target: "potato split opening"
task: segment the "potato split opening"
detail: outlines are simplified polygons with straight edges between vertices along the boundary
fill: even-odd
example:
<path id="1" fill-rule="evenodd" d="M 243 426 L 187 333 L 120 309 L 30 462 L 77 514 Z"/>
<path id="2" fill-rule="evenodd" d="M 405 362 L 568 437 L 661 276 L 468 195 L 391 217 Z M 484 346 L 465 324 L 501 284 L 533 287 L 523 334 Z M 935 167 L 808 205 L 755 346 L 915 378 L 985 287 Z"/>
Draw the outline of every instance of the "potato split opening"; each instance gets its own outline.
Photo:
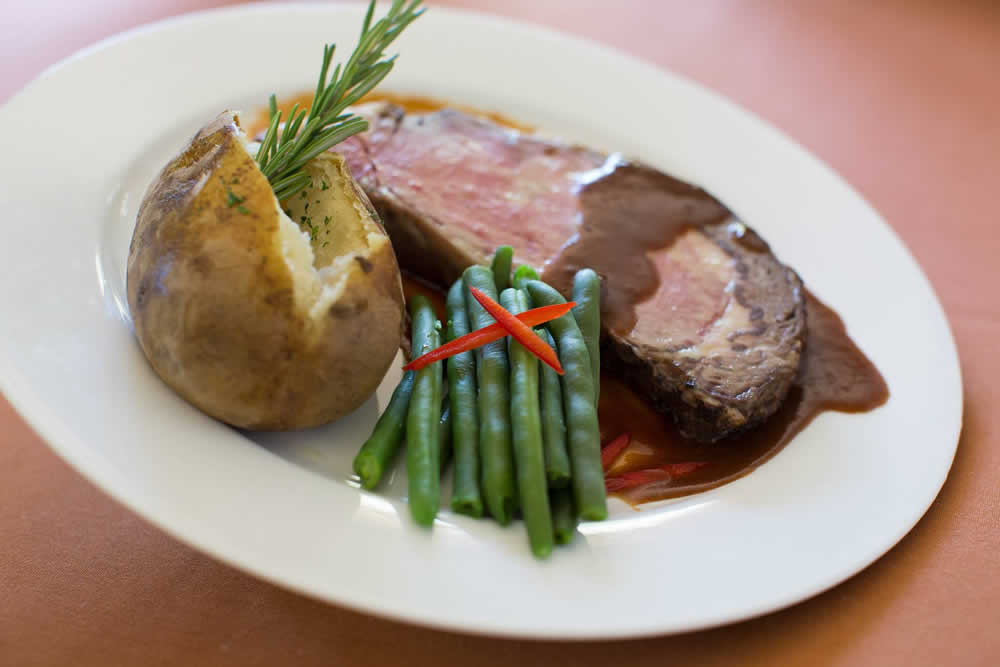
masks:
<path id="1" fill-rule="evenodd" d="M 311 184 L 284 203 L 289 216 L 300 232 L 295 236 L 308 246 L 315 283 L 313 300 L 309 309 L 310 318 L 320 318 L 339 299 L 352 274 L 356 272 L 366 273 L 371 270 L 371 258 L 374 252 L 388 241 L 359 196 L 342 156 L 332 153 L 324 153 L 306 164 L 305 171 L 311 178 Z"/>
<path id="2" fill-rule="evenodd" d="M 372 254 L 388 241 L 359 196 L 342 156 L 334 153 L 324 153 L 310 161 L 303 170 L 311 177 L 311 184 L 287 200 L 283 208 L 276 203 L 279 226 L 276 242 L 280 244 L 280 252 L 293 276 L 295 305 L 313 321 L 319 321 L 341 296 L 353 273 L 370 271 Z M 252 155 L 257 147 L 247 143 L 245 135 L 240 137 Z"/>

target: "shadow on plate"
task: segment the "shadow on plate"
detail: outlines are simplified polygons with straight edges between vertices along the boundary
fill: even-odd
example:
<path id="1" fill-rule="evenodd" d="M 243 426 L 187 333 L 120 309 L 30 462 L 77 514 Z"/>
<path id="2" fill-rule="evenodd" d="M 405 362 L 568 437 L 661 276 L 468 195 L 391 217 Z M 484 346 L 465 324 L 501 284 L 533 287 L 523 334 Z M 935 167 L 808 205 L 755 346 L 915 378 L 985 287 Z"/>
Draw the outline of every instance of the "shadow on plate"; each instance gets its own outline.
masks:
<path id="1" fill-rule="evenodd" d="M 240 431 L 246 438 L 283 459 L 328 479 L 356 486 L 358 481 L 351 468 L 351 463 L 358 449 L 368 436 L 378 417 L 378 403 L 374 395 L 355 411 L 331 424 L 310 429 L 284 432 Z"/>

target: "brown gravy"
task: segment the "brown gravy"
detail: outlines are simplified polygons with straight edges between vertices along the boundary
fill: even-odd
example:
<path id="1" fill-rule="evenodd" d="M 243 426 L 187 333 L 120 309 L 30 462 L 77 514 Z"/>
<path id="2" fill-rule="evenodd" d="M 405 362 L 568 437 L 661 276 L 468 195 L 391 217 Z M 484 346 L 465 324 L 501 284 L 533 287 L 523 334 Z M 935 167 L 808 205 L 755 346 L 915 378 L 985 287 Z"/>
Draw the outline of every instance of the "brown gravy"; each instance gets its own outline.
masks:
<path id="1" fill-rule="evenodd" d="M 681 234 L 693 226 L 718 223 L 732 217 L 728 210 L 704 191 L 651 168 L 624 162 L 612 155 L 602 167 L 581 175 L 579 194 L 581 209 L 586 212 L 576 234 L 544 268 L 543 279 L 565 294 L 570 294 L 574 274 L 587 266 L 606 278 L 602 292 L 602 320 L 610 330 L 624 334 L 632 330 L 637 321 L 635 307 L 652 296 L 660 286 L 659 274 L 649 256 L 651 252 L 668 247 Z M 635 222 L 656 221 L 656 224 L 621 224 L 622 219 Z M 629 196 L 634 191 L 642 196 Z"/>
<path id="2" fill-rule="evenodd" d="M 869 411 L 885 403 L 889 395 L 888 387 L 875 367 L 850 339 L 839 315 L 809 293 L 806 345 L 798 378 L 778 412 L 759 427 L 746 433 L 711 444 L 699 443 L 680 436 L 670 419 L 657 413 L 619 380 L 603 375 L 599 414 L 603 441 L 608 441 L 624 432 L 631 434 L 631 443 L 609 470 L 609 476 L 671 463 L 698 461 L 709 463 L 679 479 L 646 484 L 615 494 L 633 504 L 687 495 L 710 489 L 742 477 L 772 457 L 819 414 L 827 410 L 855 413 Z"/>
<path id="3" fill-rule="evenodd" d="M 359 103 L 378 102 L 387 102 L 400 106 L 410 113 L 430 113 L 447 107 L 489 119 L 495 123 L 525 132 L 532 131 L 533 127 L 516 121 L 499 113 L 486 111 L 463 105 L 457 105 L 431 97 L 375 91 L 362 98 Z M 245 127 L 247 135 L 253 137 L 267 129 L 269 122 L 268 108 L 264 107 L 247 116 L 251 119 Z M 298 103 L 300 109 L 309 109 L 313 98 L 313 92 L 306 92 L 278 101 L 278 109 L 283 112 L 285 118 L 293 106 Z"/>
<path id="4" fill-rule="evenodd" d="M 779 410 L 759 428 L 709 445 L 681 437 L 671 420 L 655 411 L 619 379 L 603 373 L 599 413 L 602 441 L 606 442 L 627 431 L 632 443 L 617 459 L 607 474 L 618 475 L 665 464 L 696 461 L 709 463 L 679 478 L 645 484 L 614 494 L 633 505 L 702 492 L 742 477 L 772 457 L 819 414 L 828 410 L 853 413 L 869 411 L 886 402 L 890 391 L 876 368 L 850 339 L 839 315 L 808 292 L 806 344 L 797 380 Z M 652 250 L 665 247 L 692 223 L 706 224 L 725 220 L 731 214 L 703 190 L 640 166 L 622 164 L 611 158 L 589 184 L 584 175 L 582 197 L 605 198 L 604 188 L 616 181 L 617 186 L 609 189 L 620 193 L 622 181 L 652 177 L 665 179 L 667 189 L 675 195 L 656 211 L 667 223 L 645 233 L 609 235 L 598 231 L 617 228 L 608 224 L 587 225 L 546 269 L 544 277 L 558 286 L 566 282 L 579 267 L 592 266 L 603 258 L 612 263 L 619 274 L 621 257 L 642 258 Z M 631 261 L 628 281 L 615 281 L 624 286 L 605 295 L 602 313 L 614 330 L 629 330 L 635 323 L 634 306 L 656 291 L 658 275 L 649 262 Z M 497 123 L 525 131 L 533 129 L 504 116 L 420 96 L 373 93 L 363 101 L 389 101 L 417 114 L 449 107 L 486 117 Z M 445 300 L 440 290 L 406 274 L 402 282 L 407 299 L 418 293 L 429 297 L 440 319 L 445 322 Z M 629 206 L 650 206 L 648 201 L 637 204 L 626 198 L 591 210 L 622 213 L 623 207 L 635 218 L 648 219 L 642 210 L 630 211 Z M 767 251 L 767 244 L 749 228 L 745 236 L 734 239 L 751 250 Z M 267 109 L 258 112 L 247 129 L 251 136 L 267 127 Z M 286 100 L 278 106 L 287 111 L 296 102 L 307 109 L 313 95 L 306 93 Z"/>
<path id="5" fill-rule="evenodd" d="M 430 302 L 434 308 L 437 318 L 444 324 L 447 320 L 445 295 L 436 287 L 431 285 L 410 273 L 404 271 L 402 280 L 402 284 L 405 298 L 408 304 L 413 296 L 419 294 L 425 296 Z"/>
<path id="6" fill-rule="evenodd" d="M 744 476 L 776 454 L 820 413 L 829 410 L 852 413 L 869 411 L 883 404 L 889 397 L 888 388 L 878 371 L 847 335 L 843 322 L 835 312 L 809 293 L 808 298 L 807 342 L 797 380 L 778 412 L 763 425 L 749 432 L 711 444 L 700 443 L 680 435 L 670 418 L 658 413 L 619 379 L 603 372 L 599 414 L 602 442 L 608 442 L 626 431 L 631 437 L 631 443 L 616 460 L 607 475 L 613 476 L 671 463 L 704 462 L 708 464 L 678 479 L 653 482 L 614 494 L 632 505 L 693 494 L 714 488 Z M 446 320 L 444 294 L 411 275 L 404 275 L 403 286 L 407 300 L 417 293 L 429 298 L 442 322 Z"/>

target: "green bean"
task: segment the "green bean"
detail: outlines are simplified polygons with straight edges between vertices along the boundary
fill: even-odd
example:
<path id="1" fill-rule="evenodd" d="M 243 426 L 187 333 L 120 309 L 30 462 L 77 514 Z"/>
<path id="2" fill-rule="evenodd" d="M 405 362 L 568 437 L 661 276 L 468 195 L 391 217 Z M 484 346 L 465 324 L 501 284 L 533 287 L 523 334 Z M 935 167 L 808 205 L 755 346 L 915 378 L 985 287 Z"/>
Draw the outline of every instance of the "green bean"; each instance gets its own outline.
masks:
<path id="1" fill-rule="evenodd" d="M 490 267 L 493 273 L 493 278 L 496 290 L 499 292 L 510 287 L 512 263 L 514 251 L 510 245 L 497 247 Z"/>
<path id="2" fill-rule="evenodd" d="M 570 462 L 566 442 L 566 428 L 563 410 L 563 400 L 560 375 L 547 365 L 540 364 L 541 416 L 542 420 L 546 473 L 550 488 L 560 488 L 568 486 L 571 476 Z M 541 338 L 557 350 L 556 343 L 547 329 L 539 328 Z"/>
<path id="3" fill-rule="evenodd" d="M 575 274 L 573 282 L 572 298 L 577 304 L 572 311 L 582 333 L 590 358 L 594 388 L 595 404 L 599 401 L 600 385 L 600 302 L 601 278 L 596 272 L 588 268 L 583 268 Z"/>
<path id="4" fill-rule="evenodd" d="M 553 527 L 554 538 L 557 544 L 567 544 L 571 542 L 576 531 L 577 519 L 570 488 L 552 489 L 550 499 L 552 509 Z"/>
<path id="5" fill-rule="evenodd" d="M 603 520 L 608 516 L 603 471 L 600 459 L 600 438 L 589 354 L 578 325 L 571 312 L 547 323 L 548 327 L 557 343 L 560 362 L 564 370 L 562 381 L 564 412 L 567 424 L 568 445 L 572 475 L 572 486 L 577 510 L 582 518 L 590 520 Z M 552 287 L 540 281 L 528 281 L 526 287 L 535 305 L 548 305 L 565 302 L 564 298 Z"/>
<path id="6" fill-rule="evenodd" d="M 404 432 L 408 407 L 415 377 L 414 371 L 407 371 L 395 389 L 387 407 L 378 420 L 371 435 L 362 446 L 353 461 L 353 470 L 360 478 L 362 487 L 371 490 L 378 484 L 399 448 Z"/>
<path id="7" fill-rule="evenodd" d="M 482 516 L 483 504 L 480 489 L 479 423 L 477 412 L 476 364 L 474 352 L 465 352 L 446 359 L 449 388 L 449 397 L 452 419 L 452 435 L 455 464 L 451 507 L 455 512 L 476 517 Z M 464 285 L 460 278 L 450 289 L 447 296 L 446 304 L 448 323 L 445 336 L 450 341 L 470 332 L 465 302 Z"/>
<path id="8" fill-rule="evenodd" d="M 531 280 L 536 280 L 540 279 L 539 275 L 535 269 L 528 265 L 521 265 L 515 270 L 512 283 L 513 287 L 520 289 L 522 289 L 526 281 Z"/>
<path id="9" fill-rule="evenodd" d="M 436 319 L 435 312 L 431 303 L 427 297 L 421 294 L 416 294 L 409 301 L 409 306 L 411 321 L 411 359 L 417 358 L 431 349 L 428 339 L 432 332 L 439 329 L 439 324 Z"/>
<path id="10" fill-rule="evenodd" d="M 535 557 L 545 558 L 550 555 L 554 545 L 553 526 L 550 510 L 544 459 L 538 383 L 539 362 L 536 356 L 511 336 L 509 340 L 511 412 L 511 425 L 517 484 L 522 516 Z M 528 309 L 528 298 L 518 289 L 505 289 L 500 296 L 501 303 L 507 310 L 516 315 Z"/>
<path id="11" fill-rule="evenodd" d="M 480 456 L 482 468 L 482 490 L 486 504 L 495 520 L 505 525 L 511 521 L 516 508 L 517 496 L 515 489 L 513 455 L 511 445 L 508 378 L 509 370 L 505 339 L 500 339 L 479 348 L 476 352 Z M 467 287 L 476 287 L 496 300 L 497 294 L 492 272 L 484 266 L 471 266 L 464 272 L 463 281 Z M 470 325 L 475 329 L 493 324 L 494 320 L 466 289 L 465 296 Z"/>
<path id="12" fill-rule="evenodd" d="M 418 524 L 430 526 L 433 522 L 440 504 L 440 473 L 438 428 L 440 419 L 442 380 L 441 362 L 434 362 L 417 371 L 408 411 L 406 427 L 407 451 L 408 500 L 412 517 Z M 411 348 L 414 357 L 440 346 L 440 326 L 435 317 L 433 308 L 428 300 L 421 295 L 415 295 L 410 301 L 412 328 Z"/>

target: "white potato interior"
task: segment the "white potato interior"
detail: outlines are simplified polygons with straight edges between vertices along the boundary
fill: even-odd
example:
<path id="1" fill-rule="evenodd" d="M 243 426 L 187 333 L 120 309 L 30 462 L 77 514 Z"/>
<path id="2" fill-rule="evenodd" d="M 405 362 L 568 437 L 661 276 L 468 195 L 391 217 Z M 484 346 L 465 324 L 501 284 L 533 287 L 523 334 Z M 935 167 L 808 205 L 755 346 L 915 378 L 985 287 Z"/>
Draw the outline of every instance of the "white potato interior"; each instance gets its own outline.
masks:
<path id="1" fill-rule="evenodd" d="M 388 240 L 357 195 L 343 158 L 337 154 L 325 153 L 310 161 L 305 168 L 312 180 L 311 184 L 285 202 L 284 210 L 274 200 L 279 223 L 275 251 L 282 257 L 292 273 L 294 282 L 294 299 L 297 307 L 311 319 L 318 322 L 341 297 L 355 272 L 364 272 L 366 264 Z M 248 152 L 255 153 L 257 146 L 247 143 Z"/>

